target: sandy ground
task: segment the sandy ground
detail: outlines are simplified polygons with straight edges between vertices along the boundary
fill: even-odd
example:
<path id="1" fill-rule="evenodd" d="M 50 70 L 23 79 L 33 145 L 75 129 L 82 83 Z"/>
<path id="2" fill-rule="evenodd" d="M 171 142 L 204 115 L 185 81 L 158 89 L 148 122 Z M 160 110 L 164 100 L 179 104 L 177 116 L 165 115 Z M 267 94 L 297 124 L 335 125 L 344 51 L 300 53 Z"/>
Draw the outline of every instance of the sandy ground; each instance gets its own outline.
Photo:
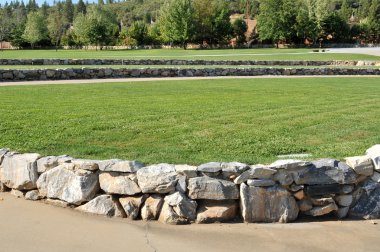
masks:
<path id="1" fill-rule="evenodd" d="M 156 222 L 132 221 L 124 219 L 111 219 L 100 216 L 88 215 L 69 209 L 65 209 L 43 204 L 39 202 L 32 202 L 21 199 L 17 199 L 7 193 L 0 193 L 0 251 L 20 252 L 37 252 L 52 251 L 56 252 L 97 251 L 129 252 L 140 251 L 179 251 L 183 252 L 192 251 L 317 251 L 380 251 L 380 225 L 374 224 L 378 221 L 331 221 L 285 224 L 220 224 L 176 226 L 165 225 Z"/>
<path id="2" fill-rule="evenodd" d="M 0 82 L 0 87 L 8 86 L 41 85 L 46 85 L 79 84 L 85 84 L 108 83 L 115 83 L 138 82 L 161 81 L 166 81 L 173 80 L 171 81 L 186 80 L 199 80 L 222 79 L 246 79 L 279 78 L 322 78 L 329 77 L 346 78 L 355 77 L 376 78 L 380 78 L 380 76 L 375 76 L 371 75 L 367 76 L 344 76 L 340 75 L 312 76 L 305 75 L 303 76 L 232 76 L 210 77 L 179 77 L 147 78 L 127 78 L 105 79 L 99 79 L 77 80 L 59 80 L 37 81 Z"/>

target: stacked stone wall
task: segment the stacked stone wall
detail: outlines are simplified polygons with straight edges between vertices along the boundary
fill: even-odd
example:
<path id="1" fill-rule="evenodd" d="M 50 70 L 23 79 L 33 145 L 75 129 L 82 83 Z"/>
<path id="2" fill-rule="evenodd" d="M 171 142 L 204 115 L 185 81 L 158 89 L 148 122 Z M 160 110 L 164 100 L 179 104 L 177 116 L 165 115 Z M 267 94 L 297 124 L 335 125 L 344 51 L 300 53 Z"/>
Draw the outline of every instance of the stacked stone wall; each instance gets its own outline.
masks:
<path id="1" fill-rule="evenodd" d="M 292 160 L 280 160 L 268 165 L 252 165 L 236 162 L 211 162 L 197 166 L 187 165 L 161 164 L 145 165 L 139 161 L 117 160 L 94 160 L 78 159 L 67 156 L 51 156 L 43 157 L 38 154 L 21 154 L 0 148 L 0 191 L 8 191 L 17 197 L 29 200 L 41 201 L 58 206 L 69 207 L 79 211 L 111 217 L 129 218 L 133 220 L 156 220 L 168 224 L 206 223 L 242 221 L 249 223 L 255 222 L 292 222 L 303 216 L 315 217 L 329 215 L 342 219 L 347 217 L 368 219 L 380 218 L 380 145 L 375 145 L 366 151 L 366 155 L 349 157 L 342 161 L 331 159 L 322 159 L 314 161 Z"/>

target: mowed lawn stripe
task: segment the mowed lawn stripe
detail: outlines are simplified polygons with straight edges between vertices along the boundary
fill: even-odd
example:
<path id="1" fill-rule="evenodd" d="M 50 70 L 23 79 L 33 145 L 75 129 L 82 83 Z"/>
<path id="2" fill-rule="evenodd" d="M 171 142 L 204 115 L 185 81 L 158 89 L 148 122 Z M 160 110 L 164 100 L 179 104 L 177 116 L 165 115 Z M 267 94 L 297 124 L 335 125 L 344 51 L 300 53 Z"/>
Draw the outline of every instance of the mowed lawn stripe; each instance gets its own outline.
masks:
<path id="1" fill-rule="evenodd" d="M 137 159 L 147 163 L 155 163 L 164 162 L 198 164 L 209 161 L 238 161 L 250 163 L 275 161 L 277 155 L 297 153 L 311 153 L 313 158 L 324 157 L 342 158 L 349 155 L 355 155 L 363 153 L 367 147 L 380 142 L 380 114 L 379 78 L 344 78 L 250 79 L 193 80 L 79 85 L 60 85 L 0 87 L 1 104 L 0 109 L 0 146 L 24 152 L 38 152 L 45 155 L 67 154 L 84 158 L 112 158 Z"/>

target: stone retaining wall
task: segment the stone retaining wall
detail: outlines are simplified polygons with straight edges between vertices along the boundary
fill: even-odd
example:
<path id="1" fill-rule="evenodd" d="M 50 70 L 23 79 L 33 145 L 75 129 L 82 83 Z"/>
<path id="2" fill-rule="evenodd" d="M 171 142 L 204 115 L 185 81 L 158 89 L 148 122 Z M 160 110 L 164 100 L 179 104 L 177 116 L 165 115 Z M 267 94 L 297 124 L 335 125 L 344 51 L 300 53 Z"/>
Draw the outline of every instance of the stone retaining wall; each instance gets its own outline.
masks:
<path id="1" fill-rule="evenodd" d="M 289 160 L 279 160 L 269 165 L 251 165 L 235 162 L 224 163 L 212 162 L 197 166 L 165 164 L 145 165 L 137 161 L 115 160 L 89 160 L 77 159 L 67 156 L 54 156 L 42 157 L 38 154 L 20 154 L 0 148 L 0 191 L 9 191 L 15 196 L 29 200 L 38 200 L 59 206 L 70 207 L 79 211 L 113 217 L 124 217 L 132 219 L 155 220 L 169 224 L 179 224 L 242 221 L 247 222 L 292 222 L 305 215 L 314 217 L 326 215 L 335 215 L 337 219 L 348 217 L 371 219 L 380 217 L 380 145 L 376 145 L 367 150 L 366 155 L 347 158 L 345 162 L 332 159 L 323 159 L 315 161 Z"/>
<path id="2" fill-rule="evenodd" d="M 268 61 L 246 60 L 170 60 L 139 60 L 117 59 L 0 59 L 0 65 L 252 65 L 275 66 L 380 66 L 380 61 Z"/>
<path id="3" fill-rule="evenodd" d="M 81 79 L 123 78 L 135 78 L 166 77 L 185 77 L 228 76 L 264 76 L 268 75 L 279 76 L 283 75 L 287 76 L 294 75 L 296 76 L 309 75 L 380 75 L 380 69 L 346 68 L 202 68 L 141 68 L 136 68 L 132 69 L 128 68 L 115 69 L 109 68 L 68 68 L 66 69 L 43 69 L 21 70 L 8 70 L 0 69 L 0 81 L 15 81 L 38 80 L 58 80 Z"/>

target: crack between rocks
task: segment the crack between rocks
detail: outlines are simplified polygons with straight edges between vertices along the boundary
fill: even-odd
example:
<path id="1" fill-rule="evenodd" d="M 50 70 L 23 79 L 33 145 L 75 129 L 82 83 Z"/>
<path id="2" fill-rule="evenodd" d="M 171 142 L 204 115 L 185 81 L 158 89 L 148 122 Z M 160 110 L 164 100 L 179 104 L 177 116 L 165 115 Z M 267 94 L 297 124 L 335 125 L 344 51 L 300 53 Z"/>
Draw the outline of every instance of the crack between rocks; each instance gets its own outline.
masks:
<path id="1" fill-rule="evenodd" d="M 155 252 L 157 252 L 157 250 L 151 243 L 149 237 L 149 222 L 146 222 L 145 228 L 145 232 L 144 236 L 146 240 L 146 244 Z"/>

